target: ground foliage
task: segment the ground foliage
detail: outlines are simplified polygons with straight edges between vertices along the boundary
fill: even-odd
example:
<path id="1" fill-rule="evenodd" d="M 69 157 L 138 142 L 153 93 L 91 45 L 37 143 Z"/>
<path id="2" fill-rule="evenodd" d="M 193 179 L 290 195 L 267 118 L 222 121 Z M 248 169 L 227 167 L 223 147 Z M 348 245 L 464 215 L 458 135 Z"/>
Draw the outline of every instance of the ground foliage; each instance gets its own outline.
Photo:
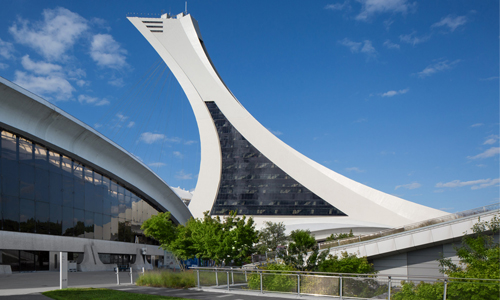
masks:
<path id="1" fill-rule="evenodd" d="M 328 237 L 326 239 L 327 243 L 329 241 L 333 241 L 346 238 L 353 237 L 354 237 L 354 235 L 351 228 L 350 233 L 341 233 L 337 234 L 333 233 Z"/>
<path id="2" fill-rule="evenodd" d="M 136 285 L 142 286 L 161 287 L 173 288 L 180 289 L 184 289 L 194 287 L 196 284 L 195 273 L 192 271 L 187 271 L 173 272 L 169 270 L 164 270 L 162 271 L 149 271 L 140 276 L 136 281 Z"/>
<path id="3" fill-rule="evenodd" d="M 176 226 L 172 223 L 170 213 L 161 213 L 148 219 L 141 227 L 145 234 L 158 240 L 161 244 L 162 248 L 171 252 L 178 258 L 186 260 L 195 257 L 203 259 L 213 260 L 218 265 L 227 264 L 242 265 L 254 251 L 253 246 L 258 240 L 258 234 L 254 223 L 253 218 L 237 217 L 235 212 L 222 218 L 218 217 L 211 217 L 208 211 L 206 211 L 203 218 L 191 219 L 184 225 L 180 224 Z"/>
<path id="4" fill-rule="evenodd" d="M 262 278 L 262 284 L 263 290 L 269 291 L 282 292 L 296 292 L 297 288 L 297 276 L 292 273 L 286 271 L 296 271 L 293 267 L 288 265 L 282 264 L 268 264 L 267 266 L 262 268 L 263 270 L 282 271 L 274 273 L 263 273 Z M 255 290 L 260 290 L 260 273 L 256 272 L 252 272 L 248 277 L 248 288 Z"/>
<path id="5" fill-rule="evenodd" d="M 500 299 L 500 282 L 469 280 L 473 278 L 480 279 L 500 279 L 500 245 L 494 241 L 494 235 L 498 234 L 500 227 L 500 220 L 498 216 L 494 216 L 491 221 L 480 221 L 472 227 L 472 234 L 463 237 L 461 246 L 455 247 L 459 260 L 458 264 L 453 263 L 451 259 L 445 258 L 439 260 L 444 273 L 451 278 L 464 278 L 462 279 L 450 279 L 447 288 L 447 299 L 454 300 L 462 299 L 473 300 L 496 300 Z M 402 286 L 402 290 L 394 295 L 394 300 L 414 300 L 443 299 L 443 282 L 433 283 L 421 283 L 417 285 L 411 282 L 405 282 Z"/>
<path id="6" fill-rule="evenodd" d="M 372 274 L 376 272 L 373 267 L 373 264 L 369 263 L 366 257 L 359 257 L 354 254 L 349 254 L 346 252 L 342 252 L 340 257 L 336 255 L 329 255 L 327 259 L 322 262 L 319 266 L 319 271 L 323 272 L 342 273 Z"/>

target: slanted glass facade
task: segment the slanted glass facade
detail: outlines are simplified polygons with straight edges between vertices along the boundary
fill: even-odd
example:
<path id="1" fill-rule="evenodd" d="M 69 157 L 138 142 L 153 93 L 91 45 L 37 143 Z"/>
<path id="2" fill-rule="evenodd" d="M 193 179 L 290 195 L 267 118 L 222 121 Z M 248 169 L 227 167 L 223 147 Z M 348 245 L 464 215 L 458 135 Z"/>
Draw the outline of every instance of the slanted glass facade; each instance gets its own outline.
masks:
<path id="1" fill-rule="evenodd" d="M 156 242 L 144 237 L 140 228 L 141 224 L 159 211 L 157 209 L 113 179 L 108 177 L 72 158 L 4 129 L 0 128 L 0 230 L 66 236 L 114 241 L 133 242 L 137 236 L 140 243 L 156 244 Z"/>
<path id="2" fill-rule="evenodd" d="M 334 207 L 303 186 L 277 166 L 259 151 L 237 131 L 222 113 L 214 102 L 206 102 L 207 107 L 210 112 L 219 136 L 222 156 L 222 171 L 220 184 L 217 196 L 211 211 L 211 215 L 227 215 L 231 211 L 235 211 L 240 215 L 300 215 L 319 216 L 323 215 L 334 216 L 347 216 L 343 212 Z"/>

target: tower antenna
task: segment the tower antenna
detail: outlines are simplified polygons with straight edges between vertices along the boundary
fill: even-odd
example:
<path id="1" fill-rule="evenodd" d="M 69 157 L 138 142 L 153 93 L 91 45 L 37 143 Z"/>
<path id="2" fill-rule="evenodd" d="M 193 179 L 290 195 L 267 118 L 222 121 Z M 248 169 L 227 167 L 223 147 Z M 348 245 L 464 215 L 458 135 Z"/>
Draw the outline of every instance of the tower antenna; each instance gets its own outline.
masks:
<path id="1" fill-rule="evenodd" d="M 187 1 L 185 1 L 185 12 L 187 15 Z"/>

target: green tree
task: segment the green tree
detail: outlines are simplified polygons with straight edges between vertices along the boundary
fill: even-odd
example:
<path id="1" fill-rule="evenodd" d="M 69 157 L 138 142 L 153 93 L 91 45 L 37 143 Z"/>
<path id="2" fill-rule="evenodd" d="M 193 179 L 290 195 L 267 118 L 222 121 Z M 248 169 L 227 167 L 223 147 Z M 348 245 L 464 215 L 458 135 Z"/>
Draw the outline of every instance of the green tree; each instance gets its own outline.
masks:
<path id="1" fill-rule="evenodd" d="M 333 241 L 346 238 L 353 237 L 354 237 L 354 235 L 351 228 L 349 234 L 345 233 L 341 233 L 337 234 L 332 233 L 329 237 L 326 238 L 326 241 Z"/>
<path id="2" fill-rule="evenodd" d="M 270 221 L 266 221 L 263 228 L 259 232 L 259 244 L 258 249 L 259 253 L 264 253 L 268 251 L 276 251 L 277 247 L 286 243 L 287 239 L 285 232 L 286 228 L 283 222 L 275 223 Z"/>
<path id="3" fill-rule="evenodd" d="M 300 271 L 317 271 L 322 262 L 327 258 L 328 251 L 319 252 L 319 248 L 315 239 L 311 234 L 309 230 L 293 230 L 289 236 L 290 242 L 288 248 L 287 254 L 283 255 L 284 263 Z"/>

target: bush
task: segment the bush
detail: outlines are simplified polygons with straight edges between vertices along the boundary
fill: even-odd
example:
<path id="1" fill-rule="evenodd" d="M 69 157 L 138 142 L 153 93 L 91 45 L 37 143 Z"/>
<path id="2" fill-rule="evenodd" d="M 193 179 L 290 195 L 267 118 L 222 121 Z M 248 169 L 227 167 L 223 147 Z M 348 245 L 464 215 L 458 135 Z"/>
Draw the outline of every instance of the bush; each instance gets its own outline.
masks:
<path id="1" fill-rule="evenodd" d="M 195 273 L 191 271 L 174 272 L 170 271 L 149 271 L 139 277 L 136 282 L 137 285 L 146 286 L 158 287 L 179 288 L 188 288 L 195 287 L 196 285 Z"/>
<path id="2" fill-rule="evenodd" d="M 291 273 L 285 272 L 278 273 L 263 273 L 263 289 L 267 291 L 288 292 L 297 292 L 297 279 L 296 275 L 291 275 Z M 260 273 L 256 273 L 254 272 L 248 276 L 248 287 L 251 289 L 260 289 Z M 264 270 L 294 271 L 293 267 L 282 264 L 269 264 Z"/>

